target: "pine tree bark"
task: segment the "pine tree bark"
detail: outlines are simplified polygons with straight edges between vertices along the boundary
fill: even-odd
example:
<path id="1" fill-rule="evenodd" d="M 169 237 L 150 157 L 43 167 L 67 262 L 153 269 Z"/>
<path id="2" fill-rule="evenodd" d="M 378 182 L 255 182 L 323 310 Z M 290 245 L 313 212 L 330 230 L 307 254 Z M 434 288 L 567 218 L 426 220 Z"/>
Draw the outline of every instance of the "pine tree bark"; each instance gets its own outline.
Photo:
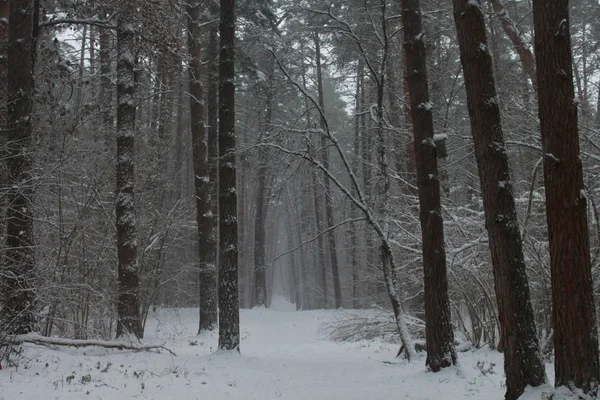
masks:
<path id="1" fill-rule="evenodd" d="M 433 127 L 432 106 L 429 100 L 424 37 L 422 26 L 420 4 L 419 0 L 401 0 L 404 31 L 404 46 L 406 53 L 408 82 L 413 128 L 419 198 L 423 253 L 426 336 L 427 357 L 426 364 L 430 370 L 436 372 L 455 363 L 456 357 L 450 311 L 444 242 L 443 221 L 441 212 L 440 189 L 435 143 L 433 139 Z"/>
<path id="2" fill-rule="evenodd" d="M 217 324 L 217 299 L 216 266 L 213 262 L 216 252 L 216 244 L 212 236 L 212 224 L 208 154 L 204 118 L 205 112 L 202 79 L 202 68 L 200 34 L 200 0 L 192 0 L 187 3 L 188 49 L 190 57 L 188 70 L 189 76 L 191 136 L 192 140 L 192 152 L 196 206 L 196 215 L 198 242 L 200 315 L 199 332 L 216 328 Z"/>
<path id="3" fill-rule="evenodd" d="M 3 133 L 7 159 L 6 163 L 7 173 L 6 185 L 8 189 L 6 217 L 6 248 L 4 254 L 2 277 L 2 312 L 0 330 L 13 334 L 23 334 L 36 330 L 36 293 L 33 282 L 35 271 L 33 224 L 32 142 L 33 69 L 34 55 L 34 3 L 30 0 L 10 0 L 9 7 L 7 85 L 7 108 L 6 127 Z"/>
<path id="4" fill-rule="evenodd" d="M 599 375 L 598 344 L 592 286 L 587 218 L 587 200 L 583 182 L 577 122 L 577 103 L 574 97 L 571 44 L 569 25 L 569 0 L 542 1 L 536 0 L 533 4 L 533 11 L 535 35 L 534 45 L 538 86 L 539 113 L 544 161 L 544 176 L 550 253 L 555 357 L 555 387 L 564 386 L 570 389 L 579 389 L 591 396 L 597 396 Z"/>
<path id="5" fill-rule="evenodd" d="M 211 206 L 213 221 L 211 234 L 215 242 L 217 242 L 218 232 L 218 225 L 217 220 L 219 212 L 218 207 L 218 183 L 219 179 L 218 146 L 218 51 L 218 42 L 217 38 L 218 30 L 216 27 L 210 29 L 209 34 L 208 57 L 209 57 L 208 70 L 207 113 L 208 127 L 207 132 L 209 172 L 209 180 L 211 184 L 211 194 L 212 206 Z M 216 265 L 218 271 L 217 256 L 216 252 L 210 261 Z"/>
<path id="6" fill-rule="evenodd" d="M 480 0 L 453 0 L 455 20 L 467 95 L 467 101 L 479 174 L 494 274 L 502 343 L 504 344 L 504 368 L 506 376 L 506 399 L 518 399 L 527 385 L 538 386 L 545 381 L 545 373 L 540 354 L 521 238 L 512 187 L 507 154 L 501 124 L 499 104 L 494 81 L 492 57 L 489 51 L 484 18 Z"/>
<path id="7" fill-rule="evenodd" d="M 220 34 L 221 38 L 220 47 L 219 72 L 219 157 L 220 161 L 219 178 L 219 220 L 220 224 L 219 237 L 220 241 L 218 298 L 219 310 L 219 349 L 239 351 L 240 344 L 239 323 L 238 270 L 237 204 L 235 151 L 236 147 L 235 124 L 235 76 L 234 61 L 235 53 L 234 49 L 235 33 L 235 0 L 222 0 L 220 14 Z"/>
<path id="8" fill-rule="evenodd" d="M 137 256 L 136 222 L 135 213 L 134 178 L 135 124 L 136 109 L 135 104 L 135 73 L 134 56 L 135 24 L 133 17 L 135 10 L 135 3 L 131 0 L 125 0 L 120 11 L 117 22 L 117 164 L 116 173 L 117 181 L 115 205 L 116 209 L 118 267 L 118 297 L 117 312 L 118 316 L 117 337 L 129 333 L 141 338 L 142 330 L 140 315 L 139 282 L 139 272 Z"/>
<path id="9" fill-rule="evenodd" d="M 337 249 L 335 231 L 333 228 L 335 224 L 334 220 L 333 211 L 331 185 L 328 176 L 325 174 L 323 178 L 325 203 L 325 208 L 328 233 L 327 234 L 329 246 L 329 252 L 331 265 L 335 304 L 335 308 L 342 307 L 342 297 L 338 263 L 337 254 Z M 315 52 L 318 92 L 319 107 L 324 111 L 324 100 L 320 44 L 319 33 L 314 33 Z M 324 168 L 329 169 L 329 157 L 326 136 L 324 132 L 321 137 L 321 142 L 322 152 L 321 157 Z M 320 127 L 325 131 L 325 125 L 323 121 L 323 116 L 320 117 Z"/>

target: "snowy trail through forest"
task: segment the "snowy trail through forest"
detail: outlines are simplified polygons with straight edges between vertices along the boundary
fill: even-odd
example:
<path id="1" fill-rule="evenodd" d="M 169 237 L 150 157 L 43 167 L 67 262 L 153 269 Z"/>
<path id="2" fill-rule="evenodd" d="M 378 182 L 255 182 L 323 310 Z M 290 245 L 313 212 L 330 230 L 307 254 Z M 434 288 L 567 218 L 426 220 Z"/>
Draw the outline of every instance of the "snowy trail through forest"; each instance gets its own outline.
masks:
<path id="1" fill-rule="evenodd" d="M 322 324 L 340 317 L 341 311 L 317 311 L 295 312 L 293 305 L 278 298 L 271 309 L 242 310 L 241 314 L 242 354 L 214 353 L 217 341 L 216 333 L 197 336 L 197 309 L 161 310 L 149 317 L 144 343 L 163 343 L 178 355 L 174 356 L 167 353 L 122 351 L 97 348 L 78 349 L 65 347 L 53 348 L 25 344 L 18 369 L 6 368 L 0 371 L 0 399 L 172 399 L 262 399 L 352 400 L 383 399 L 502 399 L 504 394 L 501 353 L 485 350 L 459 353 L 460 366 L 434 374 L 425 372 L 424 359 L 409 363 L 394 358 L 399 346 L 375 340 L 350 343 L 338 343 L 328 340 L 322 331 Z M 524 398 L 541 398 L 539 389 L 534 393 L 526 394 Z"/>

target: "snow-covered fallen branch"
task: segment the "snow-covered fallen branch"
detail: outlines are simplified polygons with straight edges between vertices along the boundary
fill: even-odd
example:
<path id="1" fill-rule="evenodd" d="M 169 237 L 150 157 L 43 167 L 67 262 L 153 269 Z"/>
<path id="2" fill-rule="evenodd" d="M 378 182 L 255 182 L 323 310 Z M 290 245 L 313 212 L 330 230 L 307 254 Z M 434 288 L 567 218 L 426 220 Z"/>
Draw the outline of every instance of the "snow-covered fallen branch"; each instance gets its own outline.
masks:
<path id="1" fill-rule="evenodd" d="M 8 336 L 3 340 L 8 344 L 17 345 L 23 343 L 30 343 L 44 345 L 66 346 L 79 348 L 80 347 L 99 347 L 113 349 L 139 351 L 162 350 L 166 351 L 175 356 L 177 355 L 171 350 L 161 345 L 138 345 L 130 343 L 114 341 L 92 340 L 80 340 L 50 337 L 33 334 L 29 334 L 25 335 L 20 335 Z"/>

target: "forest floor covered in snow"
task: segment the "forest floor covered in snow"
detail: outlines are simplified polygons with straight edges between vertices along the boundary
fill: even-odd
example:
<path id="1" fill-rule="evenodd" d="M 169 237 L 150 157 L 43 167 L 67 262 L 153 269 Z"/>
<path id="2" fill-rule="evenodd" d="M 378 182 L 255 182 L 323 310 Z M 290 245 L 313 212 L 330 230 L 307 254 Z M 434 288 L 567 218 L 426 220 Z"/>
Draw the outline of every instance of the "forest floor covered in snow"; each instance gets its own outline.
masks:
<path id="1" fill-rule="evenodd" d="M 149 317 L 144 344 L 163 344 L 178 355 L 174 356 L 164 351 L 136 352 L 95 347 L 87 348 L 58 347 L 24 344 L 18 367 L 0 369 L 0 400 L 27 399 L 195 399 L 261 399 L 353 400 L 400 399 L 502 399 L 504 395 L 502 354 L 483 349 L 459 353 L 459 365 L 434 374 L 426 371 L 424 358 L 410 363 L 395 358 L 399 345 L 376 340 L 339 343 L 328 340 L 323 332 L 323 324 L 338 318 L 343 311 L 310 311 L 296 312 L 293 306 L 278 299 L 271 309 L 241 310 L 241 354 L 216 353 L 217 333 L 197 336 L 197 309 L 160 310 Z M 522 399 L 539 399 L 552 388 L 547 386 L 525 394 Z M 552 367 L 547 365 L 548 378 L 552 381 Z"/>

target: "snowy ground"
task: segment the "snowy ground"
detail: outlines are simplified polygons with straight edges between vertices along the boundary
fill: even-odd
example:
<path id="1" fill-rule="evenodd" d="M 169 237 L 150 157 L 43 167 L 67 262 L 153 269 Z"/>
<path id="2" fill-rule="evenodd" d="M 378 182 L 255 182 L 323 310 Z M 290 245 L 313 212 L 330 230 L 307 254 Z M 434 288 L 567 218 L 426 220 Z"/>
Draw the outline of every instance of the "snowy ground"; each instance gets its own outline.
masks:
<path id="1" fill-rule="evenodd" d="M 178 400 L 197 399 L 219 400 L 224 399 L 374 400 L 379 399 L 502 399 L 504 394 L 501 354 L 483 350 L 459 353 L 460 365 L 435 374 L 425 372 L 424 359 L 409 363 L 394 359 L 399 346 L 377 341 L 366 341 L 355 343 L 336 343 L 327 340 L 320 331 L 320 325 L 333 319 L 338 311 L 317 311 L 295 312 L 292 305 L 279 300 L 272 309 L 243 310 L 241 316 L 242 354 L 214 353 L 217 341 L 216 333 L 197 337 L 197 309 L 163 310 L 153 315 L 147 327 L 145 343 L 163 343 L 178 355 L 173 356 L 165 352 L 135 352 L 94 348 L 77 349 L 64 347 L 51 349 L 43 346 L 27 345 L 18 370 L 7 368 L 0 371 L 0 400 L 17 399 L 174 399 Z M 550 391 L 549 386 L 524 395 L 523 399 L 540 399 L 542 391 Z"/>

